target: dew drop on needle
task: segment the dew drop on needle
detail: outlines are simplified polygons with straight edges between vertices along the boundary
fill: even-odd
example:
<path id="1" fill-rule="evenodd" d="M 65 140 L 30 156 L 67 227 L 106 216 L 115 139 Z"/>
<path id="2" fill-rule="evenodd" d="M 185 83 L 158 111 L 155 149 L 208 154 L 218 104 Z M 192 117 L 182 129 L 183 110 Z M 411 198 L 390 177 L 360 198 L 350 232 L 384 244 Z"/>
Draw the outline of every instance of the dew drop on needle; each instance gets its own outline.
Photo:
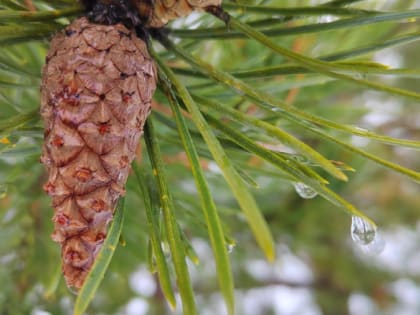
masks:
<path id="1" fill-rule="evenodd" d="M 377 232 L 375 237 L 373 241 L 370 243 L 366 245 L 361 248 L 363 252 L 369 255 L 377 255 L 381 253 L 384 249 L 386 244 L 385 241 L 379 232 Z"/>
<path id="2" fill-rule="evenodd" d="M 227 249 L 227 251 L 229 254 L 233 252 L 236 246 L 236 244 L 234 243 L 227 243 L 226 247 Z"/>
<path id="3" fill-rule="evenodd" d="M 293 184 L 296 192 L 299 196 L 305 199 L 311 199 L 317 196 L 318 193 L 313 189 L 305 184 L 301 182 L 297 182 Z"/>
<path id="4" fill-rule="evenodd" d="M 360 217 L 356 216 L 352 216 L 351 231 L 351 236 L 353 241 L 358 245 L 359 245 L 362 251 L 368 254 L 378 254 L 385 248 L 385 243 L 383 239 L 378 232 L 376 227 L 364 219 Z"/>
<path id="5" fill-rule="evenodd" d="M 169 259 L 171 255 L 171 252 L 169 244 L 167 241 L 162 241 L 161 244 L 162 251 L 165 256 L 165 257 Z"/>
<path id="6" fill-rule="evenodd" d="M 354 242 L 360 245 L 366 245 L 370 243 L 374 240 L 376 233 L 376 228 L 371 224 L 362 218 L 357 216 L 352 216 L 351 232 L 351 236 Z"/>

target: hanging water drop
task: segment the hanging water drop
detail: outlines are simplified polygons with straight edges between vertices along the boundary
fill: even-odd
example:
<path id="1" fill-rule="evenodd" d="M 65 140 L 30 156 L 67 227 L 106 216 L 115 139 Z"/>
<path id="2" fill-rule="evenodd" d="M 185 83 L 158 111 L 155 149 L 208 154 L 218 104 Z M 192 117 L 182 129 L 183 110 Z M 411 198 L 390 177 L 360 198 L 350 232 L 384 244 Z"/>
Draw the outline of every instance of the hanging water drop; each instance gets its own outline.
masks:
<path id="1" fill-rule="evenodd" d="M 351 231 L 351 236 L 354 242 L 360 245 L 366 245 L 372 242 L 375 238 L 376 233 L 376 229 L 373 225 L 362 218 L 357 216 L 352 216 Z"/>
<path id="2" fill-rule="evenodd" d="M 379 232 L 377 232 L 375 237 L 373 241 L 370 243 L 366 245 L 361 248 L 364 253 L 370 255 L 377 255 L 381 253 L 384 249 L 386 244 L 385 245 L 385 241 Z"/>
<path id="3" fill-rule="evenodd" d="M 236 247 L 236 243 L 232 242 L 231 243 L 227 243 L 226 245 L 227 251 L 229 254 L 233 252 L 234 248 Z"/>
<path id="4" fill-rule="evenodd" d="M 171 255 L 170 247 L 167 241 L 161 241 L 161 245 L 162 251 L 164 255 L 167 259 L 169 259 Z"/>
<path id="5" fill-rule="evenodd" d="M 73 286 L 69 286 L 68 289 L 73 295 L 78 296 L 79 294 L 79 289 Z"/>
<path id="6" fill-rule="evenodd" d="M 351 236 L 353 240 L 357 245 L 361 246 L 361 250 L 366 253 L 375 255 L 380 253 L 384 249 L 385 245 L 384 241 L 378 232 L 375 226 L 370 223 L 362 218 L 357 216 L 352 216 L 351 232 Z"/>
<path id="7" fill-rule="evenodd" d="M 295 190 L 299 196 L 305 199 L 310 199 L 316 197 L 318 193 L 313 189 L 305 184 L 301 182 L 297 182 L 293 184 L 295 189 Z"/>

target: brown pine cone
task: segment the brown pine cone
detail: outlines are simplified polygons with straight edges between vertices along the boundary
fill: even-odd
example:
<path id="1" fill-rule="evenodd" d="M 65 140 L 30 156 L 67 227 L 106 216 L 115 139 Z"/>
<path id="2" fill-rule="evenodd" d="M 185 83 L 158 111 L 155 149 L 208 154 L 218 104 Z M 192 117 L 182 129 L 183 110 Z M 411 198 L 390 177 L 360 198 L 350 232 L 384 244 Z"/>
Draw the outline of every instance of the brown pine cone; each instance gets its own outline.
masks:
<path id="1" fill-rule="evenodd" d="M 159 28 L 167 24 L 171 20 L 189 15 L 194 10 L 201 10 L 210 6 L 220 6 L 222 1 L 223 0 L 148 0 L 146 1 L 142 0 L 133 0 L 139 11 L 143 19 L 146 19 L 146 27 Z"/>
<path id="2" fill-rule="evenodd" d="M 107 234 L 107 225 L 112 219 L 118 199 L 124 194 L 127 177 L 145 121 L 151 109 L 151 99 L 156 86 L 156 71 L 155 66 L 148 53 L 146 44 L 136 36 L 135 32 L 120 24 L 107 26 L 92 24 L 85 18 L 79 18 L 53 38 L 42 74 L 41 99 L 41 114 L 45 124 L 45 139 L 41 160 L 49 172 L 49 180 L 44 186 L 45 191 L 52 197 L 52 204 L 55 209 L 54 220 L 55 228 L 52 238 L 62 246 L 63 271 L 68 287 L 80 288 Z"/>

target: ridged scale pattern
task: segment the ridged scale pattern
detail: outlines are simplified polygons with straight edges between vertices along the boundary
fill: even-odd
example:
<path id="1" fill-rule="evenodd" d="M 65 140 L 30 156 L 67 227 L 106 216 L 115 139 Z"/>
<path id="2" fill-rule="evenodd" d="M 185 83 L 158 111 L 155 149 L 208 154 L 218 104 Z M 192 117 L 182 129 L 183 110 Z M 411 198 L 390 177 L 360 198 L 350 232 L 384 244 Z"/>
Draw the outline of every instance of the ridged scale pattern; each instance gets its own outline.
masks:
<path id="1" fill-rule="evenodd" d="M 159 28 L 165 25 L 170 21 L 177 18 L 184 17 L 188 15 L 194 10 L 201 10 L 209 6 L 220 6 L 222 1 L 223 0 L 151 0 L 151 5 L 145 5 L 149 1 L 139 0 L 133 0 L 137 6 L 141 16 L 147 17 L 147 21 L 146 26 L 154 28 Z"/>
<path id="2" fill-rule="evenodd" d="M 76 20 L 53 38 L 42 74 L 41 97 L 41 113 L 45 126 L 45 138 L 41 160 L 47 169 L 49 177 L 44 189 L 52 198 L 52 204 L 55 210 L 53 218 L 55 229 L 52 235 L 53 240 L 59 243 L 62 249 L 63 271 L 68 287 L 80 288 L 107 233 L 107 225 L 112 219 L 118 199 L 124 194 L 126 182 L 144 124 L 151 108 L 151 99 L 156 86 L 156 73 L 155 66 L 148 53 L 145 43 L 123 25 L 100 25 L 92 24 L 84 17 Z"/>

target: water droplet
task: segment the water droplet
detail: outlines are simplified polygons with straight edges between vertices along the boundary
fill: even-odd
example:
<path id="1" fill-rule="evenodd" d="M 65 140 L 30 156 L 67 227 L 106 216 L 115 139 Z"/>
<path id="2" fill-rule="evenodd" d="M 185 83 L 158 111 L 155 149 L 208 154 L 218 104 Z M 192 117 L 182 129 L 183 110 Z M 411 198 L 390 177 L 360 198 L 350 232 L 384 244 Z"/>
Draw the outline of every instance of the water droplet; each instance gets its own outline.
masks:
<path id="1" fill-rule="evenodd" d="M 310 187 L 305 184 L 300 182 L 293 183 L 295 190 L 299 196 L 305 199 L 310 199 L 316 197 L 318 193 Z"/>
<path id="2" fill-rule="evenodd" d="M 365 79 L 364 80 L 368 78 L 367 74 L 365 73 L 356 73 L 352 75 L 355 77 L 353 78 L 358 79 L 363 79 L 361 80 Z"/>
<path id="3" fill-rule="evenodd" d="M 6 197 L 7 195 L 7 193 L 8 189 L 6 185 L 0 185 L 0 199 L 2 199 Z"/>
<path id="4" fill-rule="evenodd" d="M 76 287 L 72 286 L 68 286 L 68 289 L 73 295 L 78 296 L 79 292 L 79 289 Z"/>
<path id="5" fill-rule="evenodd" d="M 236 93 L 240 96 L 243 96 L 247 94 L 242 90 L 237 88 L 234 88 Z"/>
<path id="6" fill-rule="evenodd" d="M 296 155 L 292 155 L 292 159 L 300 163 L 306 164 L 310 164 L 308 163 L 310 162 L 308 158 L 302 155 L 300 155 L 294 154 Z"/>
<path id="7" fill-rule="evenodd" d="M 352 216 L 351 231 L 351 236 L 354 242 L 360 246 L 362 251 L 368 254 L 374 255 L 378 254 L 383 250 L 385 246 L 385 242 L 377 230 L 376 227 L 362 218 L 357 216 Z"/>
<path id="8" fill-rule="evenodd" d="M 234 248 L 236 247 L 236 243 L 227 243 L 226 248 L 227 246 L 227 251 L 229 254 L 233 252 Z"/>
<path id="9" fill-rule="evenodd" d="M 375 237 L 373 241 L 370 243 L 364 246 L 361 246 L 362 251 L 366 254 L 371 255 L 377 255 L 381 253 L 384 249 L 386 244 L 385 241 L 379 232 L 377 232 Z"/>
<path id="10" fill-rule="evenodd" d="M 376 233 L 376 228 L 371 224 L 362 218 L 357 216 L 352 216 L 351 231 L 351 236 L 354 242 L 360 245 L 366 245 L 370 243 L 374 240 Z"/>
<path id="11" fill-rule="evenodd" d="M 283 110 L 282 109 L 278 107 L 271 107 L 271 111 L 275 112 L 279 112 Z"/>
<path id="12" fill-rule="evenodd" d="M 369 132 L 369 130 L 358 126 L 356 125 L 352 125 L 351 127 L 355 130 L 359 131 L 360 132 L 365 133 Z"/>
<path id="13" fill-rule="evenodd" d="M 171 255 L 170 250 L 170 248 L 168 242 L 164 241 L 162 241 L 161 244 L 162 251 L 164 255 L 167 259 L 169 259 Z"/>

